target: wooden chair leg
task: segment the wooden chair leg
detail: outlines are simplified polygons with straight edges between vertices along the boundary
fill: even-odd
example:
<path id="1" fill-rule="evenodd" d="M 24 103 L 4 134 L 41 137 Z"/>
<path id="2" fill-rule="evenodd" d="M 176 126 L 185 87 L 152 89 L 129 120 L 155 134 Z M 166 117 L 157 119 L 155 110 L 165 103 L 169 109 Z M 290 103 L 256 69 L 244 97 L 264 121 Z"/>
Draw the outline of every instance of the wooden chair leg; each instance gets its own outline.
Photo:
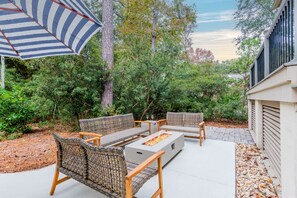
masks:
<path id="1" fill-rule="evenodd" d="M 58 151 L 56 151 L 56 164 L 54 176 L 52 186 L 50 192 L 51 197 L 54 193 L 57 185 L 58 185 L 63 182 L 68 180 L 69 179 L 71 178 L 67 176 L 66 176 L 62 178 L 59 181 L 59 177 L 58 162 Z"/>
<path id="2" fill-rule="evenodd" d="M 200 142 L 199 140 L 200 143 L 200 146 L 202 146 L 203 139 L 204 137 L 203 136 L 203 132 L 201 128 L 200 127 L 199 134 L 200 134 L 199 138 Z"/>
<path id="3" fill-rule="evenodd" d="M 133 197 L 132 184 L 132 180 L 130 180 L 126 179 L 126 198 L 132 198 Z"/>
<path id="4" fill-rule="evenodd" d="M 160 157 L 158 160 L 158 174 L 159 186 L 160 194 L 160 198 L 163 198 L 164 197 L 163 190 L 163 186 L 162 171 L 162 160 Z"/>
<path id="5" fill-rule="evenodd" d="M 151 198 L 158 198 L 156 197 L 164 198 L 163 189 L 162 169 L 162 159 L 160 158 L 158 158 L 158 181 L 159 187 L 157 191 L 153 194 Z"/>
<path id="6" fill-rule="evenodd" d="M 204 140 L 206 140 L 206 133 L 205 126 L 203 131 L 204 133 Z"/>
<path id="7" fill-rule="evenodd" d="M 54 176 L 52 186 L 50 192 L 51 197 L 54 193 L 56 188 L 56 187 L 58 183 L 59 173 L 57 165 L 56 166 Z"/>

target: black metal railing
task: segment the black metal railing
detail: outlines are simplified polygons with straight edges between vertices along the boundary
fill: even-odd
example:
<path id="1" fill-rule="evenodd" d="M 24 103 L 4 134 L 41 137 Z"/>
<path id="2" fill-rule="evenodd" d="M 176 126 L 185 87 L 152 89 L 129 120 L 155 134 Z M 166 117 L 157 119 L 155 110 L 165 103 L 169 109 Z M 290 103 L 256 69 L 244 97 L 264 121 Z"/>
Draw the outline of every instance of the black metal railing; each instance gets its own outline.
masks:
<path id="1" fill-rule="evenodd" d="M 288 0 L 286 5 L 285 5 L 277 22 L 269 38 L 269 73 L 273 72 L 274 71 L 282 65 L 290 61 L 294 58 L 294 32 L 293 28 L 294 28 L 293 22 L 294 23 L 293 17 L 294 13 L 293 0 Z"/>
<path id="2" fill-rule="evenodd" d="M 257 61 L 257 72 L 258 70 L 257 75 L 258 79 L 256 80 L 259 82 L 264 79 L 265 75 L 265 70 L 264 72 L 265 66 L 265 53 L 264 55 L 265 50 L 263 47 L 262 51 L 256 61 Z"/>
<path id="3" fill-rule="evenodd" d="M 262 46 L 261 50 L 259 53 L 255 62 L 251 67 L 250 72 L 251 83 L 251 87 L 255 86 L 259 82 L 266 78 L 265 77 L 273 72 L 279 68 L 283 65 L 293 60 L 295 55 L 294 49 L 295 49 L 294 24 L 294 16 L 296 12 L 294 9 L 294 0 L 285 0 L 280 7 L 277 16 L 274 21 L 273 25 L 268 33 L 265 41 Z"/>

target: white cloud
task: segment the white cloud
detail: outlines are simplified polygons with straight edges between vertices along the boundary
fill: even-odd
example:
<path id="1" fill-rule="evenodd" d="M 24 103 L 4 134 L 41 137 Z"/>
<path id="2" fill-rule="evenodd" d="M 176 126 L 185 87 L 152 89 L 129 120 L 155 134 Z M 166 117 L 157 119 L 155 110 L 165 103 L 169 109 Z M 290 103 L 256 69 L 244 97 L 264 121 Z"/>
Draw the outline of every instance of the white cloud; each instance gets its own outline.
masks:
<path id="1" fill-rule="evenodd" d="M 233 15 L 235 11 L 236 10 L 223 10 L 225 11 L 215 12 L 210 12 L 198 14 L 198 18 L 197 22 L 198 24 L 205 23 L 219 22 L 228 21 L 232 21 L 233 19 Z"/>
<path id="2" fill-rule="evenodd" d="M 214 54 L 216 59 L 221 61 L 236 58 L 237 56 L 236 51 L 236 47 L 234 41 L 234 39 L 240 35 L 240 31 L 234 30 L 224 29 L 226 30 L 221 30 L 209 32 L 195 32 L 191 34 L 192 43 L 193 43 L 192 47 L 195 49 L 196 48 L 203 48 L 209 50 L 211 50 Z"/>

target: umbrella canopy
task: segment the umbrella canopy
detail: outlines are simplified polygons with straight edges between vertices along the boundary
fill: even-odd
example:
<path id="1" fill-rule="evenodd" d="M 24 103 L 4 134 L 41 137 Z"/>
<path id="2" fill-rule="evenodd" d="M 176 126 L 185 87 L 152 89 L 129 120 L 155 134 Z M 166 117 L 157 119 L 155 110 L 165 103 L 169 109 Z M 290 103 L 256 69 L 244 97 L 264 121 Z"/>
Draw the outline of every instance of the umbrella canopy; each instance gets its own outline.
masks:
<path id="1" fill-rule="evenodd" d="M 0 56 L 17 57 L 23 59 L 27 59 L 50 56 L 73 54 L 79 54 L 80 52 L 88 41 L 95 33 L 99 31 L 102 25 L 98 19 L 89 11 L 81 0 L 0 0 Z"/>

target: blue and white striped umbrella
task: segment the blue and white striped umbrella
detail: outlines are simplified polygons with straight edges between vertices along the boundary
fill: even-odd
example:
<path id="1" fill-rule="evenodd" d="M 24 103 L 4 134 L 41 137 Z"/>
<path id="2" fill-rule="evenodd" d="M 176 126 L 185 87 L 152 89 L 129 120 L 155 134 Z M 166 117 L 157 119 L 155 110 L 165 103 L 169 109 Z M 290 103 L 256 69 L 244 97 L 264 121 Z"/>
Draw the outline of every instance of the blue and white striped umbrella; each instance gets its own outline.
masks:
<path id="1" fill-rule="evenodd" d="M 17 57 L 23 59 L 27 59 L 50 56 L 74 54 L 79 54 L 90 38 L 101 29 L 101 22 L 89 11 L 81 0 L 0 0 L 0 56 Z"/>

